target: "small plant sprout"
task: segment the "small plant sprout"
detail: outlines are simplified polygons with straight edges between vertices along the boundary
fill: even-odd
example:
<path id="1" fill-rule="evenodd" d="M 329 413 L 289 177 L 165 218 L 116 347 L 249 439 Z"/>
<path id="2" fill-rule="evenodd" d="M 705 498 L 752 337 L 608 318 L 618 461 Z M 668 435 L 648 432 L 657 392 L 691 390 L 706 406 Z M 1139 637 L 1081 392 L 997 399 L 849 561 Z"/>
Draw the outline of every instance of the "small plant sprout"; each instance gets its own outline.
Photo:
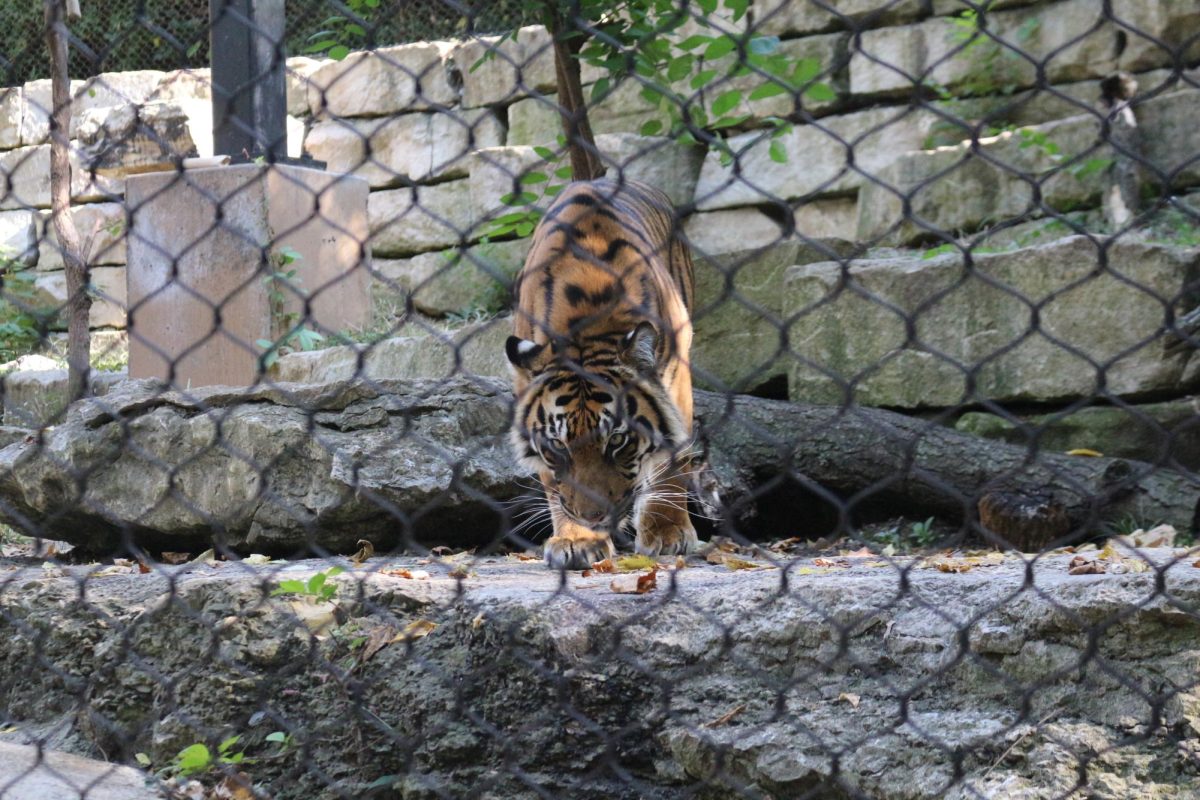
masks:
<path id="1" fill-rule="evenodd" d="M 205 743 L 197 743 L 186 747 L 177 754 L 169 770 L 182 777 L 189 777 L 205 773 L 217 766 L 229 766 L 247 763 L 244 751 L 234 751 L 241 738 L 239 734 L 220 742 L 215 756 Z"/>
<path id="2" fill-rule="evenodd" d="M 296 579 L 282 580 L 277 588 L 272 591 L 271 596 L 298 595 L 305 597 L 309 597 L 321 602 L 329 602 L 337 595 L 338 587 L 335 583 L 328 583 L 328 579 L 345 571 L 342 567 L 333 567 L 325 571 L 315 574 L 306 581 Z"/>
<path id="3" fill-rule="evenodd" d="M 275 340 L 257 339 L 256 344 L 265 349 L 262 358 L 263 369 L 268 369 L 276 363 L 283 349 L 309 351 L 316 349 L 325 337 L 305 324 L 301 324 L 300 312 L 286 310 L 289 295 L 307 299 L 307 293 L 301 286 L 301 281 L 293 264 L 302 259 L 301 255 L 292 248 L 286 246 L 271 255 L 271 272 L 262 279 L 267 287 L 272 326 L 272 335 L 276 336 Z"/>
<path id="4" fill-rule="evenodd" d="M 934 517 L 929 517 L 925 521 L 913 523 L 911 527 L 910 536 L 913 543 L 919 547 L 928 547 L 935 541 L 936 535 L 933 529 Z"/>

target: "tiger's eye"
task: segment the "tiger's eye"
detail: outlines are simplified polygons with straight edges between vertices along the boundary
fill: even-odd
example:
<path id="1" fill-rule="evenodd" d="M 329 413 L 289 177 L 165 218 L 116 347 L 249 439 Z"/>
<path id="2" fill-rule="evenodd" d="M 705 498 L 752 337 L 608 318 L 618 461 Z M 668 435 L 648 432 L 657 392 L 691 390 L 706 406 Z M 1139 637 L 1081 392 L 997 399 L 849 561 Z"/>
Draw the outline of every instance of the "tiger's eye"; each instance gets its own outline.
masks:
<path id="1" fill-rule="evenodd" d="M 607 443 L 609 450 L 614 453 L 623 448 L 629 442 L 629 437 L 627 433 L 623 432 L 617 432 L 610 436 Z"/>

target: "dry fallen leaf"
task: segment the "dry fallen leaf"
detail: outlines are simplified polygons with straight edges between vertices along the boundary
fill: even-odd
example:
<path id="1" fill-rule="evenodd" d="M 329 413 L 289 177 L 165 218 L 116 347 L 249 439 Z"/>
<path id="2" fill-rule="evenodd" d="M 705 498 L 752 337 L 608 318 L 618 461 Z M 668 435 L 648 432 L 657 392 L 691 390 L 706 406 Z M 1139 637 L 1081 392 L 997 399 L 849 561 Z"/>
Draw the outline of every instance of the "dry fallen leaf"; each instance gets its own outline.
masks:
<path id="1" fill-rule="evenodd" d="M 1192 566 L 1195 568 L 1200 568 L 1200 560 L 1195 561 Z"/>
<path id="2" fill-rule="evenodd" d="M 391 639 L 392 642 L 403 642 L 412 641 L 422 638 L 432 632 L 438 626 L 434 622 L 422 619 L 411 622 Z"/>
<path id="3" fill-rule="evenodd" d="M 380 650 L 388 644 L 395 640 L 395 629 L 388 625 L 382 625 L 372 630 L 358 655 L 357 664 L 361 665 L 366 663 Z"/>
<path id="4" fill-rule="evenodd" d="M 528 553 L 514 553 L 509 555 L 520 561 L 542 561 L 544 557 Z"/>
<path id="5" fill-rule="evenodd" d="M 771 566 L 768 564 L 757 564 L 752 561 L 737 558 L 732 555 L 726 555 L 725 560 L 721 562 L 731 570 L 760 570 L 764 567 Z"/>
<path id="6" fill-rule="evenodd" d="M 615 567 L 611 558 L 607 558 L 601 561 L 593 563 L 591 570 L 595 573 L 611 573 L 615 571 Z"/>
<path id="7" fill-rule="evenodd" d="M 851 693 L 844 692 L 839 694 L 838 701 L 843 701 L 849 703 L 854 708 L 858 708 L 861 699 L 859 695 Z"/>
<path id="8" fill-rule="evenodd" d="M 1102 457 L 1102 453 L 1093 449 L 1085 448 L 1077 448 L 1066 451 L 1066 455 L 1089 457 Z"/>
<path id="9" fill-rule="evenodd" d="M 451 555 L 453 551 L 451 547 L 447 546 L 436 546 L 429 551 L 434 555 L 439 557 Z"/>
<path id="10" fill-rule="evenodd" d="M 374 546 L 369 540 L 361 539 L 356 542 L 359 549 L 350 557 L 351 562 L 357 565 L 360 565 L 369 559 L 374 556 Z"/>
<path id="11" fill-rule="evenodd" d="M 593 574 L 591 569 L 582 569 L 580 577 L 585 578 L 589 577 Z"/>
<path id="12" fill-rule="evenodd" d="M 486 620 L 485 614 L 481 612 L 482 613 L 477 614 L 472 621 L 471 626 L 473 630 L 477 630 L 485 624 Z"/>
<path id="13" fill-rule="evenodd" d="M 704 723 L 703 727 L 710 728 L 714 728 L 723 726 L 727 724 L 736 717 L 745 711 L 747 705 L 743 704 L 737 706 L 721 716 L 707 723 Z"/>
<path id="14" fill-rule="evenodd" d="M 250 778 L 243 773 L 239 772 L 227 776 L 214 788 L 208 796 L 208 800 L 254 800 L 255 796 Z"/>
<path id="15" fill-rule="evenodd" d="M 1068 574 L 1073 575 L 1098 574 L 1104 574 L 1106 570 L 1104 565 L 1095 560 L 1090 560 L 1082 556 L 1077 555 L 1071 561 L 1068 566 Z"/>
<path id="16" fill-rule="evenodd" d="M 246 564 L 251 565 L 263 565 L 267 564 L 271 561 L 270 557 L 263 554 L 251 554 L 241 561 Z"/>
<path id="17" fill-rule="evenodd" d="M 853 552 L 842 552 L 840 555 L 847 558 L 875 558 L 878 554 L 872 552 L 865 546 Z"/>
<path id="18" fill-rule="evenodd" d="M 657 584 L 657 568 L 647 573 L 638 575 L 632 574 L 618 576 L 611 581 L 610 588 L 614 593 L 631 594 L 644 594 L 654 590 Z"/>
<path id="19" fill-rule="evenodd" d="M 680 570 L 686 568 L 687 564 L 687 561 L 685 557 L 681 555 L 677 555 L 674 566 L 675 570 Z"/>
<path id="20" fill-rule="evenodd" d="M 381 570 L 381 574 L 393 577 L 409 579 L 424 580 L 430 578 L 430 573 L 423 570 L 411 570 L 407 568 L 394 568 Z"/>
<path id="21" fill-rule="evenodd" d="M 185 563 L 190 559 L 190 553 L 184 552 L 179 552 L 165 551 L 161 553 L 161 559 L 164 563 L 172 565 L 177 565 Z"/>
<path id="22" fill-rule="evenodd" d="M 832 559 L 819 557 L 813 559 L 812 562 L 815 566 L 822 567 L 849 566 L 845 561 L 836 561 Z"/>
<path id="23" fill-rule="evenodd" d="M 151 572 L 152 568 L 143 560 L 138 560 L 137 567 L 139 574 L 146 574 Z"/>

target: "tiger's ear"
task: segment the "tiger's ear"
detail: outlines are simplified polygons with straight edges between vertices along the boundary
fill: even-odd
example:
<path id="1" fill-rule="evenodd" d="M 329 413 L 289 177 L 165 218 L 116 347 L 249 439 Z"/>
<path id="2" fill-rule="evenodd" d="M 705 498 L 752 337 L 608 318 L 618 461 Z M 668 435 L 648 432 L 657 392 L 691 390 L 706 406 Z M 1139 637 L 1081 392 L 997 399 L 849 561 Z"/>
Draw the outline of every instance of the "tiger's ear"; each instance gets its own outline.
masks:
<path id="1" fill-rule="evenodd" d="M 656 373 L 658 366 L 658 356 L 659 334 L 654 325 L 644 320 L 625 336 L 621 354 L 622 360 L 642 373 Z"/>
<path id="2" fill-rule="evenodd" d="M 540 369 L 545 366 L 548 360 L 548 351 L 545 345 L 540 344 L 511 335 L 506 341 L 505 349 L 508 360 L 515 369 L 524 370 L 532 372 Z"/>

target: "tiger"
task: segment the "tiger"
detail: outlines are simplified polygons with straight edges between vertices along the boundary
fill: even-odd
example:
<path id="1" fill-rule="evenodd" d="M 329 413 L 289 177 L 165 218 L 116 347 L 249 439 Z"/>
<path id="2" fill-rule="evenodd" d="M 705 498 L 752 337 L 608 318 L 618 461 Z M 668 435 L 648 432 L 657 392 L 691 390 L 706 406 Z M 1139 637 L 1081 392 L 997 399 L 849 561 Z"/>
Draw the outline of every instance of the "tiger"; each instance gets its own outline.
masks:
<path id="1" fill-rule="evenodd" d="M 543 550 L 545 563 L 555 569 L 585 569 L 616 554 L 612 533 L 633 534 L 635 552 L 651 556 L 690 553 L 698 547 L 697 535 L 687 511 L 688 458 L 693 422 L 692 377 L 690 363 L 694 274 L 690 250 L 677 232 L 672 202 L 658 189 L 629 179 L 570 182 L 557 196 L 534 231 L 529 254 L 514 283 L 514 333 L 505 342 L 515 398 L 510 439 L 518 461 L 540 478 L 554 529 Z"/>

